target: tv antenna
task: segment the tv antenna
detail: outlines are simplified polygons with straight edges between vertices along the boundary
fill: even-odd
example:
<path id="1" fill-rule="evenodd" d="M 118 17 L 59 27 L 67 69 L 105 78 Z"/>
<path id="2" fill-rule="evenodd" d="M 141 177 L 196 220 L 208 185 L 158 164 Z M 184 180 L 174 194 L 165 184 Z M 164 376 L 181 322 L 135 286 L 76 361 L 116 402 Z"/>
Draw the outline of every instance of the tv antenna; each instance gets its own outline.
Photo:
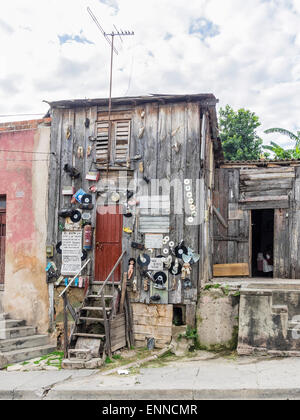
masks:
<path id="1" fill-rule="evenodd" d="M 116 32 L 112 31 L 111 33 L 106 33 L 96 17 L 92 11 L 88 6 L 87 10 L 91 17 L 102 34 L 110 46 L 111 50 L 110 78 L 109 98 L 108 121 L 108 143 L 107 166 L 107 171 L 108 171 L 110 160 L 111 138 L 111 121 L 112 101 L 112 97 L 113 75 L 113 66 L 114 60 L 113 62 L 114 52 L 117 56 L 119 54 L 117 50 L 114 45 L 114 40 L 117 35 L 123 43 L 123 36 L 133 36 L 135 35 L 133 31 L 122 31 L 124 30 L 119 31 L 115 25 L 113 25 Z"/>

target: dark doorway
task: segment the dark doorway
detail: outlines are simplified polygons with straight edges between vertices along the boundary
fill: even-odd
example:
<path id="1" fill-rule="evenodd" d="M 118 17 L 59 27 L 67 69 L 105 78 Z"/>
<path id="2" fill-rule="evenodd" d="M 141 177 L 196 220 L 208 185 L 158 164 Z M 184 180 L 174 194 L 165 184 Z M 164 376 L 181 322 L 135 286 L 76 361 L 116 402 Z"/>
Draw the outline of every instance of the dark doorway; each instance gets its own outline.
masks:
<path id="1" fill-rule="evenodd" d="M 274 240 L 274 210 L 271 209 L 263 210 L 252 210 L 252 277 L 273 277 L 273 270 Z"/>

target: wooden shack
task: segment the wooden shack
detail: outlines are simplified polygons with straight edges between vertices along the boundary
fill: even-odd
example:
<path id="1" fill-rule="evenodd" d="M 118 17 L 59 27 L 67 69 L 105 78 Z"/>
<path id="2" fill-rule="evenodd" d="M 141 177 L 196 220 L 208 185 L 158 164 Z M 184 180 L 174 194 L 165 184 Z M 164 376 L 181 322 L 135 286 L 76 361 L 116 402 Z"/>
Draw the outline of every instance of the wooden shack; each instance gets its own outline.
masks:
<path id="1" fill-rule="evenodd" d="M 48 260 L 55 263 L 58 273 L 64 275 L 64 285 L 66 274 L 62 273 L 62 256 L 59 252 L 64 231 L 82 231 L 83 226 L 59 215 L 61 210 L 79 210 L 82 220 L 91 224 L 93 232 L 93 243 L 85 258 L 92 260 L 80 275 L 89 280 L 89 288 L 101 285 L 107 280 L 114 267 L 114 283 L 120 284 L 124 273 L 128 273 L 130 259 L 134 259 L 134 272 L 127 281 L 127 289 L 133 304 L 136 340 L 144 345 L 147 336 L 155 337 L 161 344 L 169 341 L 175 312 L 184 324 L 194 325 L 197 296 L 202 283 L 212 278 L 212 243 L 210 239 L 212 224 L 212 202 L 215 162 L 222 157 L 222 149 L 218 137 L 216 107 L 217 99 L 211 94 L 193 95 L 157 95 L 138 97 L 115 98 L 112 102 L 112 113 L 108 113 L 108 99 L 63 101 L 51 102 L 51 152 L 55 154 L 50 170 L 48 240 L 54 247 L 54 256 Z M 166 310 L 159 310 L 159 321 L 155 320 L 153 308 L 166 304 Z M 183 253 L 191 269 L 182 274 L 184 262 L 178 250 Z M 87 206 L 75 199 L 76 193 L 85 195 Z M 121 263 L 116 264 L 121 256 Z"/>
<path id="2" fill-rule="evenodd" d="M 215 277 L 262 277 L 266 276 L 259 262 L 262 255 L 269 254 L 272 260 L 273 270 L 269 277 L 288 279 L 300 279 L 299 237 L 300 229 L 300 161 L 268 161 L 262 160 L 250 162 L 224 162 L 220 164 L 215 174 L 215 181 L 214 204 L 215 208 L 214 235 L 214 250 L 213 254 L 214 272 Z"/>

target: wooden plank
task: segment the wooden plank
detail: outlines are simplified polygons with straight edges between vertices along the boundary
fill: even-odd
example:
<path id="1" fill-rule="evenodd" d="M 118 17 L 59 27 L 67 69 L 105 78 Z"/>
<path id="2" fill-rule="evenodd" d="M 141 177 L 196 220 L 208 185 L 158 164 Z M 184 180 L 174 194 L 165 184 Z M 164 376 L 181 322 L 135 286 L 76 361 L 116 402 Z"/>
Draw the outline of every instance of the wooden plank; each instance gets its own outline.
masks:
<path id="1" fill-rule="evenodd" d="M 149 338 L 153 337 L 155 340 L 155 341 L 159 340 L 164 343 L 169 344 L 172 338 L 172 336 L 171 334 L 167 335 L 160 335 L 149 333 L 141 334 L 143 333 L 135 333 L 135 340 L 139 341 L 144 340 L 147 338 Z"/>
<path id="2" fill-rule="evenodd" d="M 291 206 L 290 205 L 288 200 L 284 201 L 271 201 L 247 203 L 241 204 L 242 209 L 247 210 L 251 210 L 270 209 L 287 209 Z"/>
<path id="3" fill-rule="evenodd" d="M 289 199 L 289 196 L 287 195 L 275 196 L 271 196 L 265 195 L 267 196 L 260 195 L 262 196 L 248 197 L 243 199 L 238 202 L 241 203 L 258 202 L 273 201 L 285 201 Z"/>
<path id="4" fill-rule="evenodd" d="M 262 168 L 252 169 L 240 169 L 240 174 L 243 175 L 252 175 L 260 174 L 258 175 L 277 173 L 295 173 L 295 169 L 292 167 L 273 167 L 275 168 L 269 167 L 271 168 L 267 168 L 261 169 Z"/>
<path id="5" fill-rule="evenodd" d="M 170 319 L 163 317 L 165 318 L 154 318 L 151 316 L 143 315 L 139 315 L 138 319 L 133 323 L 136 325 L 147 325 L 160 326 L 169 327 L 170 325 Z"/>
<path id="6" fill-rule="evenodd" d="M 164 317 L 170 319 L 172 319 L 173 315 L 173 306 L 171 305 L 157 305 L 153 304 L 149 305 L 145 305 L 141 303 L 132 303 L 133 314 L 134 316 L 139 315 L 147 315 L 155 317 Z"/>
<path id="7" fill-rule="evenodd" d="M 295 178 L 295 173 L 287 173 L 275 172 L 277 173 L 257 174 L 242 175 L 241 178 L 242 181 L 250 181 L 259 180 L 263 181 L 268 180 L 289 179 Z"/>
<path id="8" fill-rule="evenodd" d="M 223 226 L 224 227 L 227 229 L 228 229 L 228 225 L 223 217 L 215 206 L 213 206 L 213 211 L 219 221 Z"/>
<path id="9" fill-rule="evenodd" d="M 134 332 L 138 334 L 146 334 L 156 336 L 168 336 L 172 334 L 172 325 L 171 325 L 167 327 L 151 325 L 141 325 L 135 324 L 134 327 Z"/>
<path id="10" fill-rule="evenodd" d="M 274 180 L 256 181 L 240 181 L 240 191 L 243 192 L 260 191 L 273 190 L 274 188 L 279 189 L 292 189 L 293 185 L 293 181 L 292 179 L 284 180 L 280 180 L 278 179 L 275 183 Z"/>
<path id="11" fill-rule="evenodd" d="M 245 276 L 249 276 L 249 264 L 247 263 L 240 263 L 238 264 L 222 264 L 214 265 L 213 269 L 214 275 L 214 277 L 228 277 Z"/>

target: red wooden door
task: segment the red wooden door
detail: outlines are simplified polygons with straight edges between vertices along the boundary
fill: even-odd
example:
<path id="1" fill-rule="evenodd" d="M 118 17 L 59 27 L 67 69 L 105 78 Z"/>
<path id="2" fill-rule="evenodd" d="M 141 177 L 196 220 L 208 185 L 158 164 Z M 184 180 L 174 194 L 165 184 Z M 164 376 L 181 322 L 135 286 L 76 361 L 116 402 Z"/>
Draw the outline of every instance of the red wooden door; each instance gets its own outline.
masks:
<path id="1" fill-rule="evenodd" d="M 0 284 L 4 284 L 5 270 L 5 250 L 6 230 L 6 211 L 2 209 L 0 209 Z"/>
<path id="2" fill-rule="evenodd" d="M 120 206 L 100 206 L 97 211 L 96 234 L 95 266 L 95 281 L 105 281 L 122 253 L 122 242 L 123 220 L 123 214 L 122 216 Z M 119 266 L 115 272 L 115 281 L 118 282 L 121 280 L 121 267 Z"/>

